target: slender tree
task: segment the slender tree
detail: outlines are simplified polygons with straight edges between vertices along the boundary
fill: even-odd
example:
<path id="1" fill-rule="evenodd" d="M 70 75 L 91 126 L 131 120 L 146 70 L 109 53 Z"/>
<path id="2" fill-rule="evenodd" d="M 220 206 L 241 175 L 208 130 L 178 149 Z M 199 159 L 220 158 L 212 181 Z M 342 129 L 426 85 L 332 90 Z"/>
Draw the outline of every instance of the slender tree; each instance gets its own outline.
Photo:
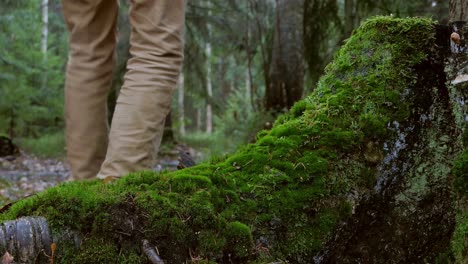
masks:
<path id="1" fill-rule="evenodd" d="M 310 79 L 312 88 L 313 89 L 320 76 L 322 75 L 324 67 L 330 62 L 333 52 L 338 48 L 341 39 L 348 38 L 341 36 L 342 24 L 342 19 L 340 18 L 338 1 L 334 0 L 309 0 L 304 2 L 304 11 L 303 15 L 304 19 L 304 34 L 305 56 L 308 66 L 308 75 Z M 351 6 L 352 2 L 350 0 L 347 5 Z M 353 27 L 347 30 L 351 33 Z M 348 10 L 352 10 L 350 7 Z"/>
<path id="2" fill-rule="evenodd" d="M 47 0 L 42 0 L 42 34 L 41 51 L 43 53 L 44 59 L 45 61 L 47 57 L 47 53 L 48 31 L 49 15 L 48 8 L 49 1 Z"/>
<path id="3" fill-rule="evenodd" d="M 207 22 L 207 31 L 208 39 L 205 45 L 206 67 L 206 98 L 207 96 L 206 105 L 206 132 L 210 134 L 213 132 L 213 110 L 211 101 L 213 96 L 212 81 L 212 67 L 211 63 L 212 51 L 212 46 L 210 41 L 211 31 L 211 25 Z M 207 7 L 209 10 L 211 6 L 209 0 L 207 3 Z M 211 11 L 208 11 L 208 16 L 211 16 Z"/>
<path id="4" fill-rule="evenodd" d="M 49 12 L 48 8 L 49 4 L 49 0 L 42 0 L 41 8 L 42 10 L 42 29 L 41 46 L 41 50 L 43 57 L 44 71 L 42 77 L 42 86 L 41 84 L 42 89 L 45 89 L 47 85 L 47 77 L 48 73 L 47 72 L 48 70 L 46 66 L 47 64 L 47 58 L 48 42 L 48 38 L 49 16 Z"/>
<path id="5" fill-rule="evenodd" d="M 201 108 L 197 108 L 196 115 L 196 129 L 197 131 L 201 131 L 202 127 L 202 112 Z"/>
<path id="6" fill-rule="evenodd" d="M 246 21 L 245 19 L 246 25 L 246 34 L 244 42 L 244 46 L 246 53 L 247 62 L 247 66 L 245 72 L 245 82 L 246 94 L 246 98 L 250 98 L 251 102 L 252 108 L 255 109 L 254 98 L 254 93 L 252 77 L 252 61 L 253 63 L 254 52 L 252 52 L 250 38 L 251 40 L 251 28 L 250 13 L 246 11 Z M 246 1 L 247 7 L 251 5 L 250 1 Z M 246 9 L 249 10 L 249 8 Z"/>
<path id="7" fill-rule="evenodd" d="M 212 80 L 211 76 L 212 72 L 211 60 L 212 54 L 212 50 L 211 43 L 207 41 L 206 45 L 205 50 L 207 62 L 206 63 L 206 92 L 207 96 L 206 105 L 206 132 L 208 133 L 212 133 L 213 131 L 213 110 L 211 102 L 212 96 L 213 98 Z"/>
<path id="8" fill-rule="evenodd" d="M 276 15 L 275 34 L 272 55 L 272 63 L 269 74 L 270 80 L 269 86 L 266 87 L 265 102 L 266 109 L 275 112 L 281 112 L 288 109 L 297 101 L 302 98 L 303 90 L 304 74 L 303 19 L 303 11 L 304 0 L 276 0 Z"/>
<path id="9" fill-rule="evenodd" d="M 356 11 L 357 13 L 356 6 L 356 0 L 345 0 L 345 4 L 344 13 L 345 17 L 344 32 L 346 38 L 350 36 L 355 26 L 356 22 Z"/>

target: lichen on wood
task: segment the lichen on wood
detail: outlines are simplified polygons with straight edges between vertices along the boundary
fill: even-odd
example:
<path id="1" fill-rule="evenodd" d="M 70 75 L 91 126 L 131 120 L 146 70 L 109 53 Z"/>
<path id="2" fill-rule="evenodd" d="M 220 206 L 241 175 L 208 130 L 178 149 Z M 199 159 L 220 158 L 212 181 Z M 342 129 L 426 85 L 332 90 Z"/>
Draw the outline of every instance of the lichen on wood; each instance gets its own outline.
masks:
<path id="1" fill-rule="evenodd" d="M 449 50 L 450 33 L 436 27 L 435 22 L 425 18 L 400 19 L 389 17 L 376 17 L 364 23 L 337 54 L 312 94 L 293 106 L 290 112 L 280 117 L 271 130 L 259 132 L 255 143 L 244 146 L 234 153 L 178 172 L 145 172 L 135 173 L 110 184 L 93 181 L 67 183 L 14 204 L 0 219 L 9 220 L 22 216 L 44 216 L 55 233 L 66 228 L 80 235 L 80 243 L 68 240 L 57 244 L 56 263 L 146 263 L 147 259 L 141 248 L 142 238 L 157 247 L 160 255 L 166 263 L 196 262 L 201 263 L 265 263 L 279 261 L 295 263 L 327 262 L 348 263 L 353 260 L 393 263 L 432 262 L 444 252 L 450 258 L 466 249 L 455 238 L 452 249 L 450 243 L 454 229 L 458 237 L 463 235 L 463 217 L 458 225 L 451 184 L 455 175 L 465 175 L 465 160 L 455 164 L 455 174 L 451 172 L 453 162 L 464 149 L 462 143 L 464 123 L 456 119 L 463 114 L 456 100 L 457 86 L 447 86 L 444 70 L 444 52 Z M 392 249 L 383 255 L 384 248 Z"/>

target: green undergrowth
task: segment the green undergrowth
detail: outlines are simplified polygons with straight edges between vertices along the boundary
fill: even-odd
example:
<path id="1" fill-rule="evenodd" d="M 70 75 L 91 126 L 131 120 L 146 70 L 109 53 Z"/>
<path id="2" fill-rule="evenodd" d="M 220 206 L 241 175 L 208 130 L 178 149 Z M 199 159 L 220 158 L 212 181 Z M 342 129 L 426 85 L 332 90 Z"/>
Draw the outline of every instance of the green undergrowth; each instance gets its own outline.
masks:
<path id="1" fill-rule="evenodd" d="M 455 231 L 453 235 L 451 248 L 454 256 L 456 260 L 456 263 L 465 263 L 468 259 L 468 211 L 466 203 L 464 209 L 457 214 L 457 225 Z"/>
<path id="2" fill-rule="evenodd" d="M 466 139 L 466 128 L 465 126 L 464 144 L 465 150 L 456 160 L 453 167 L 453 173 L 455 178 L 454 183 L 455 190 L 457 191 L 458 200 L 457 225 L 452 239 L 451 248 L 457 263 L 465 263 L 468 259 L 468 148 L 467 150 L 468 143 Z"/>
<path id="3" fill-rule="evenodd" d="M 22 138 L 15 140 L 18 145 L 28 153 L 32 154 L 39 157 L 46 158 L 56 158 L 63 157 L 65 153 L 65 137 L 62 131 L 56 133 L 44 134 L 37 138 Z"/>
<path id="4" fill-rule="evenodd" d="M 97 181 L 67 183 L 17 203 L 0 218 L 6 220 L 28 215 L 41 215 L 46 217 L 55 231 L 66 228 L 77 231 L 84 237 L 80 249 L 64 245 L 57 250 L 59 261 L 70 264 L 75 257 L 81 263 L 106 263 L 110 260 L 125 263 L 145 262 L 140 252 L 138 242 L 144 237 L 158 247 L 160 253 L 170 264 L 191 261 L 237 263 L 265 263 L 271 261 L 287 261 L 295 263 L 309 263 L 336 226 L 351 215 L 356 198 L 350 198 L 350 193 L 365 194 L 376 182 L 376 167 L 384 157 L 383 144 L 395 135 L 386 126 L 391 121 L 405 122 L 410 114 L 411 102 L 405 101 L 404 91 L 415 83 L 413 67 L 423 61 L 434 44 L 434 22 L 425 18 L 399 19 L 388 17 L 376 17 L 363 24 L 337 54 L 311 95 L 294 105 L 290 112 L 280 117 L 271 130 L 259 132 L 256 143 L 241 147 L 237 152 L 181 171 L 160 173 L 146 172 L 132 174 L 112 184 L 102 184 Z"/>

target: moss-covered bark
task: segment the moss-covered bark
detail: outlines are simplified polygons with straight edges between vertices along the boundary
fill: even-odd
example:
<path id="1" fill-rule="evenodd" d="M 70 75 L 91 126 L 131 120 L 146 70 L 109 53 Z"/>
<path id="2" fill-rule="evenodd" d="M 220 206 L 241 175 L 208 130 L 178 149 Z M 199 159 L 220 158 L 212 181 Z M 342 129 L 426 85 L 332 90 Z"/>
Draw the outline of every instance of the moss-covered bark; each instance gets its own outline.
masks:
<path id="1" fill-rule="evenodd" d="M 465 22 L 458 21 L 451 25 L 452 31 L 458 33 L 461 38 L 458 46 L 452 39 L 451 46 L 452 55 L 448 57 L 446 71 L 448 75 L 449 82 L 449 86 L 453 92 L 451 98 L 454 102 L 454 109 L 455 121 L 458 127 L 462 128 L 462 132 L 459 136 L 458 143 L 462 145 L 463 150 L 454 161 L 452 171 L 454 180 L 453 185 L 455 193 L 456 207 L 455 205 L 456 215 L 456 226 L 452 237 L 450 250 L 439 258 L 443 260 L 448 258 L 453 260 L 457 263 L 466 263 L 468 260 L 468 128 L 468 81 L 468 55 L 467 50 L 468 46 L 466 40 L 468 36 L 467 28 L 464 26 Z M 452 13 L 450 17 L 454 17 Z"/>
<path id="2" fill-rule="evenodd" d="M 272 130 L 259 133 L 256 143 L 244 146 L 233 154 L 182 171 L 162 173 L 145 172 L 133 174 L 111 184 L 103 184 L 98 181 L 68 183 L 19 202 L 0 217 L 3 221 L 26 215 L 46 216 L 53 230 L 73 230 L 82 238 L 77 248 L 74 241 L 58 242 L 56 263 L 147 263 L 140 250 L 141 240 L 146 239 L 156 246 L 167 263 L 180 263 L 187 261 L 234 263 L 266 263 L 270 261 L 286 261 L 294 263 L 329 262 L 378 261 L 391 259 L 396 263 L 414 263 L 435 260 L 441 253 L 449 251 L 453 230 L 457 229 L 452 248 L 456 253 L 466 251 L 466 244 L 457 242 L 466 235 L 466 213 L 463 209 L 456 228 L 456 213 L 452 195 L 452 175 L 458 175 L 457 186 L 466 187 L 461 177 L 466 177 L 466 160 L 459 158 L 453 174 L 452 163 L 462 150 L 463 111 L 458 100 L 457 86 L 446 86 L 443 61 L 445 33 L 436 30 L 435 23 L 427 19 L 397 19 L 390 17 L 378 17 L 365 22 L 347 42 L 329 66 L 314 92 L 277 120 Z"/>

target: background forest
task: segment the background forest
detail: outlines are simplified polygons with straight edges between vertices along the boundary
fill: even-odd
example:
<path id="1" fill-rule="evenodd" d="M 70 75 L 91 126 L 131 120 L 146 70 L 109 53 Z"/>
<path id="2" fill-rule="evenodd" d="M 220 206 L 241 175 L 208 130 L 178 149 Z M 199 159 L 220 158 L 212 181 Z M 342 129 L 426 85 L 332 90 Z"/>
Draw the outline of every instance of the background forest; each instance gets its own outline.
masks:
<path id="1" fill-rule="evenodd" d="M 365 18 L 376 15 L 392 15 L 397 17 L 418 16 L 428 16 L 446 24 L 448 16 L 448 1 L 439 0 L 197 0 L 188 0 L 187 4 L 185 64 L 173 103 L 173 109 L 167 120 L 165 143 L 182 142 L 202 150 L 206 158 L 214 154 L 221 154 L 233 150 L 240 144 L 254 140 L 256 131 L 269 127 L 277 115 L 287 110 L 296 101 L 309 94 L 336 50 Z M 52 156 L 62 156 L 64 151 L 64 138 L 63 97 L 64 75 L 67 59 L 67 34 L 61 13 L 61 4 L 59 0 L 0 0 L 0 104 L 0 133 L 9 136 L 24 149 L 37 155 Z M 120 1 L 118 63 L 115 70 L 112 92 L 109 96 L 109 107 L 112 112 L 125 69 L 129 46 L 128 1 Z"/>

